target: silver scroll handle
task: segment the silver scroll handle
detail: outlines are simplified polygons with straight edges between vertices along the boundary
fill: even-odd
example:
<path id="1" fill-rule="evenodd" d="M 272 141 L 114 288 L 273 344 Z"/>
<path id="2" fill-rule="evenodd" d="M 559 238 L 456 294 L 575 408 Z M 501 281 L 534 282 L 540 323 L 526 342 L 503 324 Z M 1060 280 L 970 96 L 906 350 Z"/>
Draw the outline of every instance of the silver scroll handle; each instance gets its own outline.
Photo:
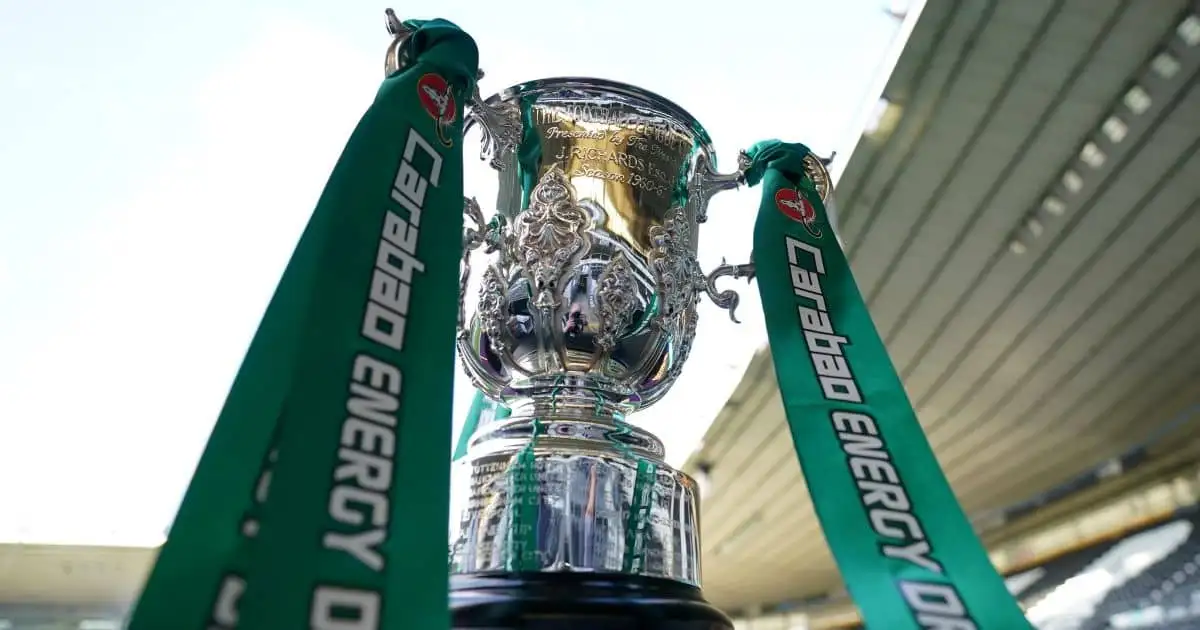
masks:
<path id="1" fill-rule="evenodd" d="M 707 222 L 707 207 L 710 200 L 718 193 L 736 188 L 745 183 L 747 173 L 751 165 L 751 157 L 744 151 L 740 151 L 737 158 L 738 169 L 731 173 L 720 173 L 715 170 L 710 156 L 706 153 L 700 153 L 694 175 L 688 185 L 688 203 L 691 207 L 697 223 Z M 748 282 L 754 275 L 754 264 L 731 265 L 722 260 L 722 264 L 708 274 L 703 273 L 697 261 L 693 260 L 696 293 L 705 293 L 717 307 L 728 311 L 731 319 L 735 323 L 740 323 L 736 316 L 736 309 L 740 301 L 740 295 L 734 290 L 730 289 L 722 291 L 717 288 L 716 281 L 721 277 L 746 278 Z"/>
<path id="2" fill-rule="evenodd" d="M 403 44 L 413 32 L 398 17 L 392 9 L 388 7 L 385 11 L 385 25 L 389 34 L 393 39 L 385 54 L 385 76 L 389 76 L 409 65 L 408 53 Z"/>
<path id="3" fill-rule="evenodd" d="M 491 104 L 481 98 L 477 81 L 483 79 L 484 73 L 481 68 L 478 73 L 466 114 L 466 125 L 464 132 L 471 126 L 478 125 L 483 133 L 480 160 L 489 160 L 492 167 L 497 170 L 503 170 L 505 156 L 515 153 L 523 132 L 520 110 L 515 103 L 502 101 Z"/>
<path id="4" fill-rule="evenodd" d="M 748 284 L 756 275 L 755 265 L 751 256 L 751 261 L 744 264 L 728 264 L 722 258 L 722 264 L 706 275 L 698 271 L 697 281 L 697 290 L 706 294 L 715 306 L 728 311 L 731 320 L 735 323 L 742 323 L 736 317 L 736 309 L 740 302 L 740 297 L 737 291 L 729 288 L 721 292 L 716 285 L 717 280 L 723 277 L 728 277 L 736 279 L 745 278 Z"/>
<path id="5" fill-rule="evenodd" d="M 731 173 L 719 173 L 714 168 L 711 156 L 703 152 L 698 156 L 695 172 L 688 184 L 688 204 L 694 208 L 694 214 L 697 223 L 705 223 L 707 219 L 707 207 L 710 200 L 717 194 L 724 191 L 735 189 L 744 183 L 746 176 L 751 164 L 751 159 L 745 151 L 740 151 L 738 155 L 738 169 Z"/>
<path id="6" fill-rule="evenodd" d="M 465 300 L 467 287 L 471 273 L 470 253 L 482 247 L 485 254 L 493 253 L 503 248 L 504 218 L 497 213 L 491 223 L 486 221 L 480 206 L 474 197 L 464 197 L 463 211 L 465 216 L 463 235 L 463 242 L 459 293 L 458 332 L 461 336 L 466 331 Z"/>
<path id="7" fill-rule="evenodd" d="M 747 152 L 739 151 L 737 170 L 731 173 L 719 173 L 713 168 L 711 156 L 704 152 L 699 155 L 694 176 L 688 185 L 688 204 L 694 208 L 697 223 L 707 222 L 707 204 L 718 193 L 736 188 L 745 183 L 752 161 Z M 829 158 L 822 158 L 810 153 L 803 158 L 805 172 L 813 182 L 823 202 L 829 203 L 832 190 L 832 180 L 826 167 L 835 159 L 836 153 L 831 154 Z"/>
<path id="8" fill-rule="evenodd" d="M 464 133 L 475 124 L 481 128 L 483 135 L 480 159 L 489 159 L 492 167 L 498 170 L 503 170 L 503 158 L 516 150 L 522 134 L 522 126 L 519 108 L 513 103 L 501 101 L 490 105 L 480 95 L 477 82 L 484 77 L 484 72 L 479 69 L 465 113 Z M 414 31 L 406 26 L 390 8 L 385 10 L 385 26 L 393 39 L 385 54 L 385 77 L 407 67 L 410 61 L 408 48 L 403 44 Z"/>
<path id="9" fill-rule="evenodd" d="M 751 165 L 751 158 L 744 150 L 738 154 L 738 170 L 733 173 L 719 174 L 712 168 L 710 158 L 705 154 L 701 154 L 695 178 L 689 185 L 689 204 L 695 203 L 697 223 L 704 223 L 707 218 L 706 209 L 708 201 L 719 192 L 736 188 L 745 182 L 746 175 Z M 741 323 L 736 317 L 736 309 L 740 301 L 740 295 L 732 288 L 720 292 L 715 283 L 721 277 L 746 278 L 748 283 L 755 278 L 756 270 L 752 255 L 749 263 L 732 265 L 722 260 L 722 264 L 706 275 L 696 267 L 696 291 L 705 293 L 718 308 L 727 310 L 733 323 Z M 812 180 L 823 201 L 828 203 L 833 183 L 826 168 L 834 159 L 836 153 L 827 158 L 821 158 L 811 153 L 804 157 L 805 172 Z"/>

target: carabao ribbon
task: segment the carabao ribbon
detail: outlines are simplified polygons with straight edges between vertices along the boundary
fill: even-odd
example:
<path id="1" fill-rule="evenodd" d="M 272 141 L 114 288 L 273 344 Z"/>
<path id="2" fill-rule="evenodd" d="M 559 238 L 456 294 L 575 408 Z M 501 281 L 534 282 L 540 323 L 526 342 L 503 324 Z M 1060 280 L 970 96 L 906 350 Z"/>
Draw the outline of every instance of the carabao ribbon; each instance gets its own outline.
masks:
<path id="1" fill-rule="evenodd" d="M 803 158 L 811 152 L 804 145 L 767 141 L 753 147 L 747 183 L 764 185 L 754 233 L 754 260 L 775 370 L 793 441 L 816 513 L 848 589 L 870 629 L 1011 630 L 1031 628 L 989 560 L 944 477 L 867 310 L 821 200 L 803 167 Z"/>
<path id="2" fill-rule="evenodd" d="M 485 425 L 495 420 L 503 419 L 511 416 L 511 409 L 489 398 L 477 389 L 466 417 L 452 456 L 452 461 L 458 461 L 466 456 L 471 437 L 476 433 L 480 426 Z"/>
<path id="3" fill-rule="evenodd" d="M 130 630 L 271 630 L 286 628 L 445 630 L 449 625 L 446 550 L 453 365 L 463 201 L 462 158 L 463 104 L 478 73 L 475 41 L 449 21 L 407 22 L 413 32 L 403 44 L 407 66 L 385 81 L 345 147 L 255 335 L 159 557 L 129 623 Z"/>

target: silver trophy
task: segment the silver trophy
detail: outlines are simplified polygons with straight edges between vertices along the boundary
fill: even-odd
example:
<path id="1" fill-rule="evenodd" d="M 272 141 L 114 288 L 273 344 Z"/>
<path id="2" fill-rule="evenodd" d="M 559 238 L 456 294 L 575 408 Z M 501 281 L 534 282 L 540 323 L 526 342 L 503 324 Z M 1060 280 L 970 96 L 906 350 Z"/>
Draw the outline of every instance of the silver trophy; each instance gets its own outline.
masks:
<path id="1" fill-rule="evenodd" d="M 733 314 L 738 294 L 714 288 L 718 277 L 750 274 L 750 266 L 723 265 L 707 275 L 696 261 L 698 227 L 713 194 L 737 186 L 743 173 L 716 174 L 710 140 L 700 124 L 676 104 L 633 86 L 597 79 L 563 78 L 529 82 L 472 105 L 468 121 L 483 130 L 485 150 L 500 177 L 495 216 L 487 223 L 475 201 L 466 201 L 468 249 L 483 248 L 487 254 L 475 313 L 463 319 L 458 346 L 461 362 L 477 388 L 511 408 L 512 416 L 480 427 L 470 440 L 467 460 L 472 469 L 470 495 L 451 563 L 454 572 L 555 571 L 626 573 L 671 579 L 695 585 L 700 583 L 699 499 L 696 481 L 664 464 L 664 446 L 654 435 L 627 422 L 627 415 L 661 399 L 678 377 L 694 340 L 699 296 L 704 293 Z"/>
<path id="2" fill-rule="evenodd" d="M 694 343 L 700 296 L 705 294 L 735 320 L 738 293 L 715 287 L 719 278 L 750 278 L 754 265 L 722 265 L 706 274 L 697 261 L 698 230 L 712 196 L 742 184 L 749 159 L 740 153 L 737 171 L 721 174 L 714 169 L 714 150 L 705 129 L 680 106 L 638 87 L 601 79 L 557 78 L 522 83 L 483 101 L 477 91 L 469 102 L 465 125 L 483 133 L 483 154 L 499 176 L 499 195 L 490 219 L 473 199 L 467 199 L 461 303 L 473 272 L 481 274 L 476 312 L 460 313 L 458 349 L 462 365 L 480 392 L 512 409 L 511 416 L 479 426 L 470 439 L 466 460 L 471 469 L 469 497 L 450 556 L 451 573 L 574 572 L 635 575 L 700 585 L 699 490 L 694 479 L 666 465 L 661 440 L 628 422 L 629 415 L 660 400 L 676 381 Z M 825 196 L 829 179 L 820 161 L 813 159 L 811 173 Z M 404 65 L 399 46 L 393 45 L 386 60 L 389 73 Z M 472 270 L 468 256 L 482 250 L 487 263 Z M 389 26 L 399 41 L 403 26 L 389 13 Z"/>

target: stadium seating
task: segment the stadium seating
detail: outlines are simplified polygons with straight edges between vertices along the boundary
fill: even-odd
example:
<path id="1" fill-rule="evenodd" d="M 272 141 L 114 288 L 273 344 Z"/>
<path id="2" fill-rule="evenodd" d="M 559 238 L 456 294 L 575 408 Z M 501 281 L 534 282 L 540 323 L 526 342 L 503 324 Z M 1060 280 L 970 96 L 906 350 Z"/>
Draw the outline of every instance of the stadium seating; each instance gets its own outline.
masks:
<path id="1" fill-rule="evenodd" d="M 1030 619 L 1038 629 L 1069 630 L 1148 629 L 1175 630 L 1200 628 L 1200 515 L 1192 513 L 1133 532 L 1115 541 L 1110 541 L 1057 558 L 1043 565 L 1009 577 L 1010 588 L 1026 608 Z"/>

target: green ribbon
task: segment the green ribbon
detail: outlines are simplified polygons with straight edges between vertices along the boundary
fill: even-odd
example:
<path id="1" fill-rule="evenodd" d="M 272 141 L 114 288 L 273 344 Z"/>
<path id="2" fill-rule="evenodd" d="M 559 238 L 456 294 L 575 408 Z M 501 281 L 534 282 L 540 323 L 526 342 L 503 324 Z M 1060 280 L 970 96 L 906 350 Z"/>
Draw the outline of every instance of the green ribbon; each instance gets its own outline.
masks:
<path id="1" fill-rule="evenodd" d="M 485 396 L 482 392 L 477 390 L 466 417 L 452 456 L 452 461 L 458 461 L 466 456 L 471 437 L 475 434 L 481 425 L 487 424 L 494 420 L 504 419 L 511 416 L 511 409 Z"/>
<path id="2" fill-rule="evenodd" d="M 462 109 L 478 71 L 475 41 L 449 21 L 407 22 L 415 32 L 403 43 L 408 66 L 385 81 L 346 146 L 260 324 L 129 625 L 130 630 L 177 630 L 306 628 L 348 630 L 394 628 L 446 629 L 449 624 L 445 546 L 447 526 L 454 340 L 462 227 Z"/>
<path id="3" fill-rule="evenodd" d="M 805 174 L 802 159 L 811 152 L 804 145 L 767 141 L 753 147 L 747 183 L 764 185 L 754 233 L 754 260 L 775 370 L 795 447 L 819 521 L 842 575 L 868 627 L 895 630 L 935 629 L 944 630 L 1011 630 L 1031 627 L 998 575 L 960 507 L 937 462 L 867 310 L 813 183 Z"/>
<path id="4" fill-rule="evenodd" d="M 538 470 L 536 466 L 535 449 L 538 441 L 546 430 L 540 418 L 533 418 L 529 442 L 510 461 L 505 473 L 507 480 L 507 492 L 511 502 L 508 512 L 509 524 L 507 569 L 514 572 L 535 571 L 540 567 L 537 544 L 539 535 L 538 524 L 541 511 Z"/>

